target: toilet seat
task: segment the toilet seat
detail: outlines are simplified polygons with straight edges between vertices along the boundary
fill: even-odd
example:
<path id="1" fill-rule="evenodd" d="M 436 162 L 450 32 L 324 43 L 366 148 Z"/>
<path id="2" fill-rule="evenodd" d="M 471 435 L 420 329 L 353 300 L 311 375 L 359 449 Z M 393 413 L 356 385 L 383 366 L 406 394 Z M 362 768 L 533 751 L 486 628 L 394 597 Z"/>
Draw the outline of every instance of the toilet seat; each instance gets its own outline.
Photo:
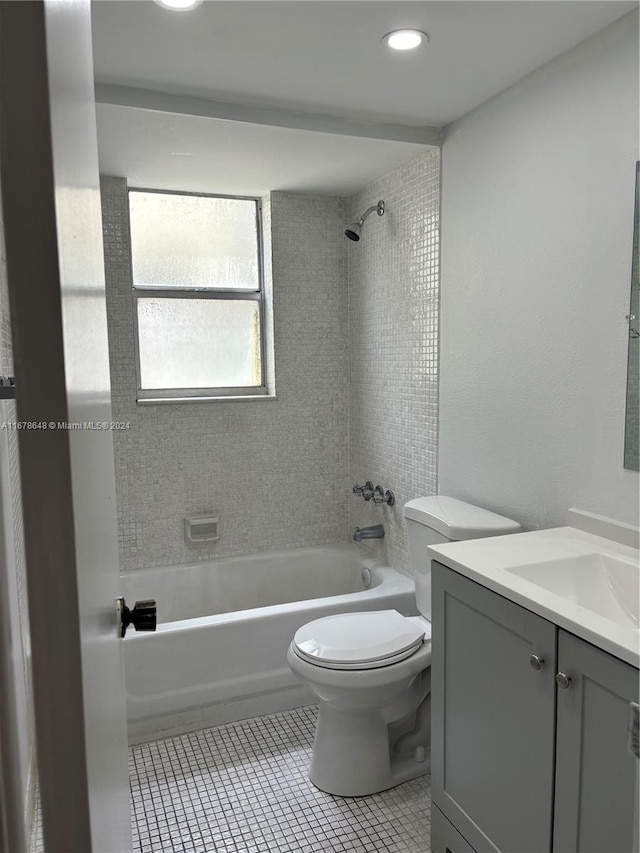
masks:
<path id="1" fill-rule="evenodd" d="M 295 652 L 301 659 L 313 665 L 338 670 L 355 670 L 372 669 L 389 666 L 413 655 L 431 635 L 430 622 L 420 617 L 405 617 L 394 610 L 340 614 L 319 619 L 306 624 L 296 632 L 292 645 Z"/>

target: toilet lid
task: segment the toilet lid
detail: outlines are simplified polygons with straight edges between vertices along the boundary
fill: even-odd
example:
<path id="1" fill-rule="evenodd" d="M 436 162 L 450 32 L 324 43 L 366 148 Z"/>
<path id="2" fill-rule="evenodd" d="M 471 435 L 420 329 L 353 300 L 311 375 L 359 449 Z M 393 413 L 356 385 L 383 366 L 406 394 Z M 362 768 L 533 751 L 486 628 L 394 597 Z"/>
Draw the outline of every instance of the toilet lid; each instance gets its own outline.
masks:
<path id="1" fill-rule="evenodd" d="M 346 666 L 381 666 L 409 656 L 421 645 L 426 632 L 422 622 L 403 616 L 394 610 L 340 614 L 315 620 L 305 625 L 297 631 L 294 637 L 294 645 L 298 654 L 309 661 L 318 665 L 338 668 Z"/>

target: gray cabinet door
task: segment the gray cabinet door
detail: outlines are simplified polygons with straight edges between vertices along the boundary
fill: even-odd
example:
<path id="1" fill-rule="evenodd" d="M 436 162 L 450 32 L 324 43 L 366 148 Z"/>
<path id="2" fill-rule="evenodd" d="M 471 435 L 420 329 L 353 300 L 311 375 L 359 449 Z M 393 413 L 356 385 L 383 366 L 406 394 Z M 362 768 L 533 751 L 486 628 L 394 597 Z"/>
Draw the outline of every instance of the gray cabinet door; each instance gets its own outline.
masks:
<path id="1" fill-rule="evenodd" d="M 554 824 L 554 852 L 561 853 L 629 853 L 633 848 L 638 761 L 627 749 L 628 704 L 638 698 L 638 670 L 566 632 L 560 630 L 558 643 L 558 669 L 571 678 L 568 688 L 557 690 L 556 806 Z"/>
<path id="2" fill-rule="evenodd" d="M 432 804 L 431 823 L 431 853 L 475 853 L 465 840 L 455 828 L 436 806 Z"/>
<path id="3" fill-rule="evenodd" d="M 433 800 L 476 853 L 544 853 L 551 850 L 553 790 L 556 626 L 435 562 L 432 566 L 432 786 Z M 537 672 L 530 666 L 530 655 L 536 655 L 545 662 Z"/>

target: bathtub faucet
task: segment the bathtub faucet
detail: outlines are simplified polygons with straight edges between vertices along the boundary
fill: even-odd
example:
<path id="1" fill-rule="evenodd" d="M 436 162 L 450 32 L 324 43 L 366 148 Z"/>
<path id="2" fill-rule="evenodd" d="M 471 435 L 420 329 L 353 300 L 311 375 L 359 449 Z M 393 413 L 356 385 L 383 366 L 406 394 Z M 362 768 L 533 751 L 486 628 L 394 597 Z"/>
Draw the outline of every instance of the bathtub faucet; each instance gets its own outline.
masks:
<path id="1" fill-rule="evenodd" d="M 360 528 L 356 527 L 353 537 L 354 541 L 359 542 L 365 539 L 383 539 L 385 535 L 383 524 L 379 524 L 368 527 Z"/>

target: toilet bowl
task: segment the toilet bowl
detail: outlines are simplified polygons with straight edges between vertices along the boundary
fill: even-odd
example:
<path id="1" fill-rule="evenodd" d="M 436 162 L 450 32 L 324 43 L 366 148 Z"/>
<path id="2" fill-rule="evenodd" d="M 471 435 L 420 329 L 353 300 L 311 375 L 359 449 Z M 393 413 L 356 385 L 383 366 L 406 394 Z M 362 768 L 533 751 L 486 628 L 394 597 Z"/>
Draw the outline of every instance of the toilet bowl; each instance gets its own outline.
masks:
<path id="1" fill-rule="evenodd" d="M 286 654 L 293 673 L 318 697 L 318 715 L 309 778 L 316 787 L 330 794 L 349 797 L 376 793 L 429 772 L 430 764 L 431 602 L 428 545 L 519 532 L 520 525 L 504 517 L 451 498 L 436 496 L 412 500 L 403 507 L 416 586 L 416 601 L 420 616 L 405 616 L 393 610 L 339 614 L 308 622 L 297 631 Z"/>
<path id="2" fill-rule="evenodd" d="M 316 620 L 297 632 L 286 657 L 292 670 L 318 698 L 318 718 L 309 778 L 316 787 L 331 794 L 343 796 L 360 796 L 381 791 L 426 773 L 428 769 L 430 664 L 431 660 L 430 623 L 418 617 L 403 617 L 393 610 L 347 614 Z M 311 662 L 308 651 L 315 636 L 330 636 L 333 631 L 343 636 L 331 648 L 339 660 Z M 344 642 L 344 629 L 352 619 L 352 640 Z M 366 637 L 378 638 L 385 633 L 385 644 L 367 642 Z M 356 636 L 362 632 L 359 644 Z M 386 644 L 385 653 L 379 648 Z"/>

